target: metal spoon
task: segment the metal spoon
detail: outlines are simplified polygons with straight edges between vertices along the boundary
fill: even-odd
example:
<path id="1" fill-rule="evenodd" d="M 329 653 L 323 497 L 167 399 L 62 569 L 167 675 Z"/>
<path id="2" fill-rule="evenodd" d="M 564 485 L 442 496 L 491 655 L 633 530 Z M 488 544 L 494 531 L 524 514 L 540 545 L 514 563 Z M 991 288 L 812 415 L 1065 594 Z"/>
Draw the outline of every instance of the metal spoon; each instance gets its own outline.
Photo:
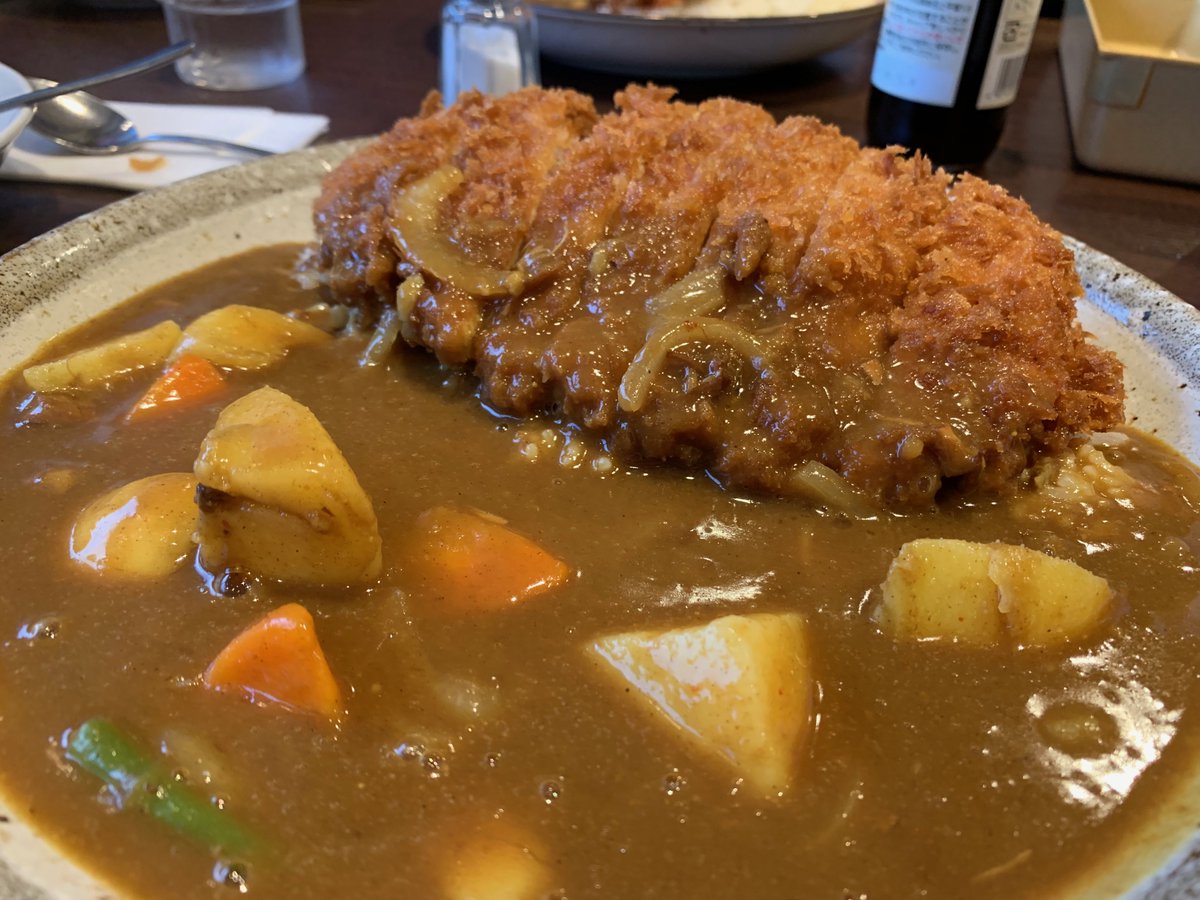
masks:
<path id="1" fill-rule="evenodd" d="M 33 105 L 60 95 L 77 91 L 159 68 L 188 53 L 194 48 L 194 41 L 181 41 L 150 55 L 104 72 L 62 84 L 43 82 L 49 86 L 31 92 L 0 100 L 0 113 L 23 106 Z"/>
<path id="2" fill-rule="evenodd" d="M 213 138 L 164 134 L 141 135 L 130 121 L 99 99 L 85 92 L 77 91 L 38 104 L 30 124 L 32 129 L 56 143 L 78 153 L 92 155 L 104 155 L 135 150 L 149 143 L 174 143 L 194 145 L 254 156 L 270 156 L 273 151 Z M 54 82 L 29 77 L 30 84 L 37 88 L 54 86 Z"/>

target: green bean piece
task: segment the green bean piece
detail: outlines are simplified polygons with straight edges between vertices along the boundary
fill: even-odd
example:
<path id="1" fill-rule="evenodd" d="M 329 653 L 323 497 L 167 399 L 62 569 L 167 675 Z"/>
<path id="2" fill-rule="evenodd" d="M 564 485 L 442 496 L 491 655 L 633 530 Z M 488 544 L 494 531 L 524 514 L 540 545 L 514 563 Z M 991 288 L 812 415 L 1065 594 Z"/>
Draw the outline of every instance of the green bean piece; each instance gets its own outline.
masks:
<path id="1" fill-rule="evenodd" d="M 109 720 L 96 718 L 85 722 L 71 732 L 66 745 L 67 758 L 107 784 L 124 805 L 138 808 L 186 837 L 209 847 L 233 854 L 252 853 L 259 845 L 257 838 L 210 802 L 208 798 L 172 777 L 125 732 Z"/>

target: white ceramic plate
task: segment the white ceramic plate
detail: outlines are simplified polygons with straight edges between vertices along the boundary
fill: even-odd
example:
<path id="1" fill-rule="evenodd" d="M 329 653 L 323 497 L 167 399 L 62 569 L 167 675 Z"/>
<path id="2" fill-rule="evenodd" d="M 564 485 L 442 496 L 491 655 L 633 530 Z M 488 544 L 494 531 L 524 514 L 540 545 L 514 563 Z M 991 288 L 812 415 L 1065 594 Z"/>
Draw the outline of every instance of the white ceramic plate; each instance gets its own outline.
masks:
<path id="1" fill-rule="evenodd" d="M 312 239 L 310 209 L 320 177 L 358 145 L 346 142 L 249 163 L 129 198 L 61 227 L 0 258 L 0 373 L 16 367 L 46 339 L 165 279 L 234 253 L 265 244 Z M 1200 464 L 1200 312 L 1112 259 L 1072 240 L 1087 294 L 1078 306 L 1085 326 L 1126 363 L 1130 414 L 1143 429 L 1154 433 Z M 1200 844 L 1195 831 L 1200 818 L 1200 774 L 1158 820 L 1145 824 L 1109 861 L 1109 868 L 1093 873 L 1083 897 L 1129 896 L 1147 900 L 1176 900 L 1200 896 Z M 12 805 L 0 802 L 0 897 L 28 900 L 47 896 L 99 898 L 106 891 L 21 823 Z"/>
<path id="2" fill-rule="evenodd" d="M 535 5 L 540 48 L 547 57 L 581 67 L 622 74 L 657 77 L 705 77 L 734 75 L 819 56 L 877 28 L 883 8 L 883 0 L 864 0 L 858 8 L 810 15 L 747 18 L 657 17 L 572 10 Z"/>

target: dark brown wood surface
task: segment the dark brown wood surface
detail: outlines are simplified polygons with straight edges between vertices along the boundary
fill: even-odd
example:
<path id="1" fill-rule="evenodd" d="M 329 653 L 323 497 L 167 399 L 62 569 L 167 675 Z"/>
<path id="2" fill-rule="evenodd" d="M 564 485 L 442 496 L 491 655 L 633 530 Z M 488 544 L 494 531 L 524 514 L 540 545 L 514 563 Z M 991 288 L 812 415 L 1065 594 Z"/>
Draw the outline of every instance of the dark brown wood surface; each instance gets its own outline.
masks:
<path id="1" fill-rule="evenodd" d="M 1003 142 L 981 173 L 1021 196 L 1048 222 L 1151 277 L 1194 305 L 1200 306 L 1200 188 L 1091 172 L 1073 162 L 1056 51 L 1058 22 L 1044 19 L 1039 28 L 1020 96 L 1012 109 Z M 309 69 L 299 81 L 276 89 L 234 94 L 207 91 L 183 85 L 169 68 L 96 90 L 104 98 L 171 102 L 268 105 L 280 110 L 319 112 L 331 117 L 329 140 L 379 132 L 399 116 L 412 114 L 437 77 L 437 9 L 436 0 L 301 0 Z M 0 60 L 24 72 L 61 81 L 99 71 L 167 44 L 160 10 L 124 0 L 93 0 L 88 4 L 49 0 L 0 0 Z M 679 83 L 687 100 L 721 93 L 763 104 L 778 116 L 803 112 L 815 115 L 862 139 L 874 34 L 818 60 L 735 79 Z M 124 196 L 122 192 L 101 188 L 0 181 L 0 253 L 11 249 L 45 231 Z M 605 99 L 626 80 L 545 62 L 542 75 L 546 84 L 574 87 Z"/>

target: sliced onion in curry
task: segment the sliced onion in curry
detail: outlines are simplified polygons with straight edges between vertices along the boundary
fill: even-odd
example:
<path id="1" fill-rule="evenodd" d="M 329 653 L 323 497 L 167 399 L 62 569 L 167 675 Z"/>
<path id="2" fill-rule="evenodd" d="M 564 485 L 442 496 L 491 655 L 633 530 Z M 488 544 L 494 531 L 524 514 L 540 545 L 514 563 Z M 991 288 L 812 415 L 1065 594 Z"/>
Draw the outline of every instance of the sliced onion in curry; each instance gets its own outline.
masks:
<path id="1" fill-rule="evenodd" d="M 862 518 L 872 518 L 879 512 L 864 495 L 853 487 L 838 473 L 828 466 L 814 460 L 809 460 L 797 468 L 788 479 L 788 486 L 793 494 L 832 511 L 843 512 Z"/>
<path id="2" fill-rule="evenodd" d="M 653 379 L 661 370 L 669 353 L 685 344 L 703 341 L 726 344 L 761 371 L 766 351 L 764 344 L 745 328 L 720 319 L 705 317 L 668 324 L 663 330 L 653 330 L 643 346 L 634 357 L 622 378 L 618 391 L 620 408 L 626 412 L 637 412 L 644 405 Z"/>
<path id="3" fill-rule="evenodd" d="M 374 331 L 359 359 L 360 366 L 376 366 L 384 362 L 393 349 L 401 330 L 404 319 L 395 307 L 383 307 Z"/>
<path id="4" fill-rule="evenodd" d="M 406 259 L 430 275 L 465 293 L 480 297 L 494 297 L 519 293 L 524 286 L 525 276 L 521 271 L 496 268 L 474 262 L 438 227 L 441 204 L 463 183 L 464 175 L 457 167 L 447 164 L 414 183 L 401 193 L 391 205 L 389 233 Z"/>
<path id="5" fill-rule="evenodd" d="M 658 322 L 683 319 L 696 316 L 709 316 L 727 303 L 723 288 L 726 275 L 725 270 L 718 266 L 706 268 L 694 270 L 679 281 L 647 300 L 646 307 Z"/>
<path id="6" fill-rule="evenodd" d="M 396 301 L 395 308 L 399 317 L 399 333 L 407 341 L 411 343 L 416 341 L 417 333 L 412 322 L 412 316 L 418 302 L 426 290 L 426 283 L 424 277 L 418 273 L 401 282 L 396 291 Z"/>

